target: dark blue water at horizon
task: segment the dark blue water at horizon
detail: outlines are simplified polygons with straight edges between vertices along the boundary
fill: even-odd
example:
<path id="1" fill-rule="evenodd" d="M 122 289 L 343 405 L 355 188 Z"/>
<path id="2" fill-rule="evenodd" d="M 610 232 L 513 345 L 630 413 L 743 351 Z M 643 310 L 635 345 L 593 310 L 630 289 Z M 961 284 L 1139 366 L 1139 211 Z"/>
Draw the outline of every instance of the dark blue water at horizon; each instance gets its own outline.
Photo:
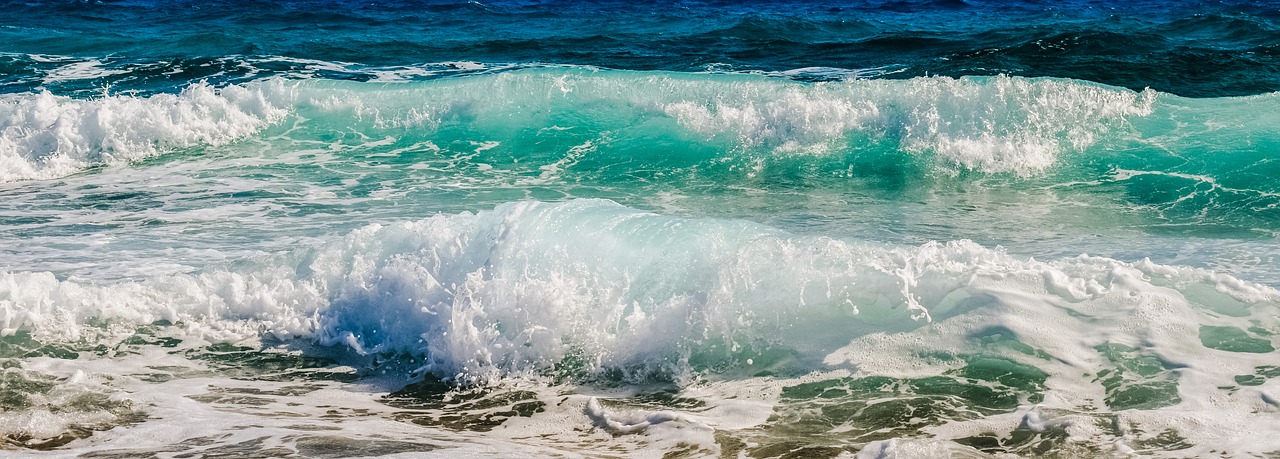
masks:
<path id="1" fill-rule="evenodd" d="M 20 92 L 39 87 L 68 92 L 101 89 L 171 92 L 194 81 L 237 82 L 247 75 L 293 72 L 315 64 L 298 59 L 355 64 L 346 70 L 321 75 L 329 78 L 368 79 L 362 68 L 463 61 L 497 64 L 569 64 L 633 70 L 702 71 L 781 71 L 817 67 L 847 70 L 804 75 L 816 79 L 845 76 L 907 78 L 928 75 L 998 75 L 1071 78 L 1136 89 L 1146 88 L 1191 97 L 1237 96 L 1280 91 L 1280 10 L 1266 1 L 1140 1 L 1121 4 L 1103 1 L 998 1 L 964 0 L 824 2 L 624 1 L 410 1 L 358 2 L 323 0 L 262 2 L 222 1 L 14 1 L 0 3 L 6 13 L 0 22 L 0 92 Z M 37 76 L 52 65 L 38 57 L 51 55 L 95 60 L 105 69 L 123 72 L 99 78 L 48 82 Z"/>

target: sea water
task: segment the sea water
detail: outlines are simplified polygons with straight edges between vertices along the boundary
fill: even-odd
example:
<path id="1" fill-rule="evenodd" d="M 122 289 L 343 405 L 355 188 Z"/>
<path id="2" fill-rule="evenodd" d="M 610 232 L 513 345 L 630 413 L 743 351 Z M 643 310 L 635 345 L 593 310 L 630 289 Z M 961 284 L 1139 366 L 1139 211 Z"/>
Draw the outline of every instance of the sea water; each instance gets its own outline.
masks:
<path id="1" fill-rule="evenodd" d="M 492 1 L 372 2 L 316 0 L 271 2 L 101 1 L 7 2 L 0 30 L 0 454 L 7 457 L 839 457 L 1257 457 L 1280 452 L 1280 92 L 1280 9 L 1266 2 L 989 2 L 976 0 L 822 3 Z"/>

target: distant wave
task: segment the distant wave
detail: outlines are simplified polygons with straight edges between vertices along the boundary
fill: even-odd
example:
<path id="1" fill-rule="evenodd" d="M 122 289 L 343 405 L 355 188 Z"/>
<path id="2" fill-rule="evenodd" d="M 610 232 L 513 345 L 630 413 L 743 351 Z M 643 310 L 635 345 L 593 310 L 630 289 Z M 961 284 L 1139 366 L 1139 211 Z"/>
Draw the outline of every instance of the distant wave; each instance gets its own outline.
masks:
<path id="1" fill-rule="evenodd" d="M 782 178 L 815 187 L 847 187 L 852 179 L 883 183 L 989 180 L 1102 191 L 1178 223 L 1188 221 L 1266 229 L 1280 223 L 1280 186 L 1265 177 L 1273 170 L 1277 128 L 1271 115 L 1280 109 L 1280 95 L 1270 94 L 1240 98 L 1188 99 L 1148 90 L 1140 92 L 1071 80 L 993 77 L 796 81 L 786 74 L 633 72 L 566 66 L 497 68 L 453 62 L 443 76 L 407 81 L 356 81 L 270 78 L 220 87 L 201 82 L 175 94 L 98 96 L 84 99 L 41 93 L 0 95 L 0 182 L 63 177 L 98 165 L 120 165 L 182 149 L 206 149 L 243 139 L 264 140 L 262 130 L 284 125 L 302 129 L 275 130 L 267 136 L 305 144 L 324 143 L 338 132 L 367 137 L 369 152 L 406 167 L 439 160 L 451 164 L 450 178 L 459 183 L 611 183 L 640 176 L 651 182 L 712 178 L 724 185 Z M 334 160 L 364 161 L 369 158 L 338 155 Z"/>
<path id="2" fill-rule="evenodd" d="M 190 86 L 178 94 L 143 97 L 120 95 L 77 100 L 43 93 L 5 95 L 1 101 L 0 181 L 60 177 L 92 165 L 128 162 L 177 148 L 219 144 L 245 137 L 299 109 L 347 110 L 351 117 L 326 121 L 362 130 L 433 125 L 448 116 L 484 117 L 524 109 L 597 113 L 606 122 L 623 115 L 673 119 L 685 132 L 709 139 L 725 139 L 741 148 L 763 147 L 780 152 L 818 152 L 841 148 L 835 143 L 852 133 L 898 138 L 898 148 L 907 152 L 930 152 L 944 165 L 970 170 L 1032 174 L 1053 165 L 1059 152 L 1086 149 L 1111 125 L 1125 117 L 1150 115 L 1155 94 L 1130 92 L 1065 81 L 1008 78 L 978 79 L 921 78 L 903 81 L 875 80 L 806 85 L 748 76 L 614 72 L 572 68 L 516 71 L 458 79 L 422 81 L 409 86 L 353 85 L 273 79 L 218 88 L 203 83 Z"/>

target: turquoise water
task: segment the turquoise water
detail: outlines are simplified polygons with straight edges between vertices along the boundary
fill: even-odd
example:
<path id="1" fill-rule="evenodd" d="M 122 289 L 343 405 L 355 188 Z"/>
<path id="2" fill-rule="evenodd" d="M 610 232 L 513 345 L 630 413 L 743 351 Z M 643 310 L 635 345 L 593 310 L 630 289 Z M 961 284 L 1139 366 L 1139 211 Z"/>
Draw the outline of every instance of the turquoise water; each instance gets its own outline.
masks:
<path id="1" fill-rule="evenodd" d="M 0 30 L 0 319 L 0 448 L 15 456 L 184 457 L 253 453 L 266 457 L 641 455 L 688 457 L 1191 456 L 1275 453 L 1277 299 L 1280 111 L 1275 68 L 1276 10 L 1263 3 L 1138 3 L 1121 12 L 1099 3 L 880 2 L 838 6 L 782 1 L 749 6 L 715 3 L 287 3 L 14 2 Z"/>

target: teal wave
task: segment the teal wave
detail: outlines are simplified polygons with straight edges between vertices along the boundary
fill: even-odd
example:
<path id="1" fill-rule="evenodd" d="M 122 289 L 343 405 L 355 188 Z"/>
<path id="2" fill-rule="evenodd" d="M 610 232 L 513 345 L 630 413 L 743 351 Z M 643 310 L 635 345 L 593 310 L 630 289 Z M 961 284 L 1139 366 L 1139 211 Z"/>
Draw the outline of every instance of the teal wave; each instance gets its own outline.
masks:
<path id="1" fill-rule="evenodd" d="M 1011 196 L 1050 193 L 1065 201 L 1079 201 L 1142 217 L 1151 225 L 1178 232 L 1188 227 L 1229 227 L 1237 232 L 1269 234 L 1280 219 L 1276 156 L 1280 154 L 1280 96 L 1273 94 L 1235 98 L 1190 99 L 1151 91 L 1138 92 L 1081 81 L 1003 77 L 927 78 L 806 83 L 762 75 L 624 72 L 571 67 L 521 70 L 460 78 L 393 84 L 311 81 L 291 84 L 298 96 L 288 107 L 307 122 L 288 126 L 288 140 L 343 143 L 335 162 L 384 167 L 377 175 L 415 181 L 452 181 L 474 187 L 545 187 L 581 196 L 585 189 L 617 191 L 607 197 L 680 190 L 742 187 L 767 190 L 856 192 L 883 195 L 974 187 Z M 265 135 L 280 135 L 283 124 Z"/>
<path id="2" fill-rule="evenodd" d="M 267 79 L 219 88 L 198 83 L 175 95 L 115 95 L 79 100 L 40 92 L 6 95 L 0 105 L 0 180 L 19 182 L 97 173 L 116 167 L 198 170 L 195 180 L 236 180 L 251 176 L 273 183 L 271 193 L 216 195 L 228 205 L 319 190 L 355 204 L 342 210 L 401 214 L 472 210 L 520 199 L 608 198 L 634 207 L 759 220 L 794 230 L 803 225 L 852 225 L 859 231 L 886 232 L 872 238 L 912 243 L 965 237 L 993 245 L 1041 238 L 1066 226 L 1079 240 L 1099 228 L 1214 238 L 1271 238 L 1280 226 L 1280 184 L 1272 180 L 1278 173 L 1280 95 L 1198 99 L 1072 80 L 989 77 L 803 82 L 773 75 L 619 71 L 559 66 L 507 70 L 422 81 L 384 82 Z M 339 212 L 309 204 L 305 214 Z"/>

